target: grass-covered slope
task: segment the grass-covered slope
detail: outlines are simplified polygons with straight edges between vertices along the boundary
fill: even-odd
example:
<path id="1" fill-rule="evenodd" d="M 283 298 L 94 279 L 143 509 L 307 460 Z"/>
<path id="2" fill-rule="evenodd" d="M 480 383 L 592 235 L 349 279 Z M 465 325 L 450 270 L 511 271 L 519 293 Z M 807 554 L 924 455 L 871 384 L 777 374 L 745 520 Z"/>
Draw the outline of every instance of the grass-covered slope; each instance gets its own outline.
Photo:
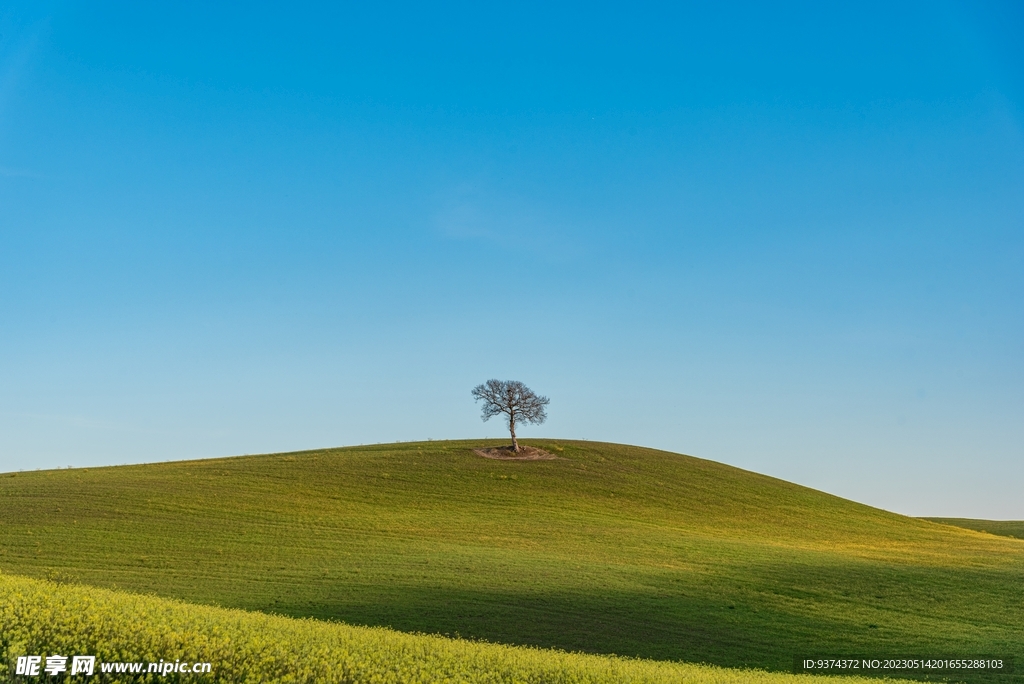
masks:
<path id="1" fill-rule="evenodd" d="M 421 635 L 409 635 L 378 628 L 363 628 L 187 604 L 171 600 L 0 575 L 0 682 L 27 680 L 10 674 L 19 655 L 90 654 L 98 658 L 93 677 L 74 677 L 73 681 L 130 682 L 188 681 L 266 684 L 276 682 L 323 684 L 432 684 L 436 682 L 487 684 L 674 684 L 685 681 L 694 684 L 827 684 L 835 679 L 596 656 L 471 642 Z M 209 675 L 103 675 L 101 663 L 140 663 L 143 671 L 161 661 L 211 664 Z"/>
<path id="2" fill-rule="evenodd" d="M 1024 521 L 1002 521 L 960 518 L 941 518 L 931 517 L 922 519 L 934 522 L 997 535 L 1024 539 Z"/>
<path id="3" fill-rule="evenodd" d="M 471 452 L 480 442 L 432 442 L 124 467 L 19 473 L 0 476 L 0 571 L 39 577 L 54 577 L 230 607 L 563 649 L 787 670 L 798 653 L 1024 654 L 1024 542 L 899 516 L 710 461 L 641 448 L 592 443 L 535 441 L 560 460 L 523 462 L 487 460 Z"/>

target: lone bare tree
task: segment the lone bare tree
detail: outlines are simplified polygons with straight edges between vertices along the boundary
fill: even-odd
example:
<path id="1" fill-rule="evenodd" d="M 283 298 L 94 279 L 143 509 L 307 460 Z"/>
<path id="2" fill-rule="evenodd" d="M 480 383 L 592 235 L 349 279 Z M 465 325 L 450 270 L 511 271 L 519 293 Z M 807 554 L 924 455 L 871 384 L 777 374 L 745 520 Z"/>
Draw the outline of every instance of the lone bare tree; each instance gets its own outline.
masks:
<path id="1" fill-rule="evenodd" d="M 545 406 L 550 402 L 547 397 L 538 396 L 520 381 L 501 381 L 492 379 L 472 389 L 472 394 L 476 401 L 483 401 L 481 418 L 485 421 L 494 416 L 504 413 L 511 435 L 513 452 L 520 452 L 515 431 L 517 422 L 537 424 L 543 423 L 546 419 Z"/>

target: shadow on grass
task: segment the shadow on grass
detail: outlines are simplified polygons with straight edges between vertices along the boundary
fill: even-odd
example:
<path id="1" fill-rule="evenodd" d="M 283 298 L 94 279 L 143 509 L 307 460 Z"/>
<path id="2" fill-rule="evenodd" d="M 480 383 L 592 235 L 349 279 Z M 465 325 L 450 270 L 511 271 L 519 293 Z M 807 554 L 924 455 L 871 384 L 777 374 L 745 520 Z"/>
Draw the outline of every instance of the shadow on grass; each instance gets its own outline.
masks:
<path id="1" fill-rule="evenodd" d="M 826 563 L 765 563 L 743 568 L 744 584 L 724 577 L 713 585 L 681 580 L 678 574 L 646 575 L 639 591 L 617 591 L 604 587 L 562 592 L 429 586 L 354 587 L 350 585 L 321 586 L 317 596 L 282 593 L 274 604 L 246 608 L 343 621 L 352 624 L 387 626 L 401 631 L 435 633 L 512 644 L 559 648 L 564 650 L 790 671 L 797 656 L 825 655 L 963 657 L 1012 656 L 1024 661 L 1024 618 L 1018 608 L 1024 600 L 1019 569 L 932 568 L 856 562 Z M 968 676 L 964 681 L 1024 681 L 1024 673 L 1005 679 Z"/>

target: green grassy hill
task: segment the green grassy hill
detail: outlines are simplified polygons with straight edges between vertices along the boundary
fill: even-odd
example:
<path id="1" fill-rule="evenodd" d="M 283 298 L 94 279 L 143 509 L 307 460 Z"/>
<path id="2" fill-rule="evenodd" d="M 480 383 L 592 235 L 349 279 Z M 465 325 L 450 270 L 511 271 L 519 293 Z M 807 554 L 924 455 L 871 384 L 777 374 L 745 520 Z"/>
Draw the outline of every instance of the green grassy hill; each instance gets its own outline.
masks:
<path id="1" fill-rule="evenodd" d="M 891 514 L 802 487 L 713 462 L 649 449 L 587 442 L 528 442 L 561 456 L 555 461 L 492 461 L 473 454 L 480 441 L 403 444 L 150 465 L 19 473 L 0 476 L 0 571 L 61 579 L 229 607 L 562 649 L 789 670 L 795 654 L 830 653 L 1024 654 L 1024 542 Z"/>
<path id="2" fill-rule="evenodd" d="M 1024 539 L 1024 521 L 998 521 L 977 519 L 955 518 L 943 518 L 930 517 L 921 519 L 937 523 L 955 526 L 996 535 Z"/>

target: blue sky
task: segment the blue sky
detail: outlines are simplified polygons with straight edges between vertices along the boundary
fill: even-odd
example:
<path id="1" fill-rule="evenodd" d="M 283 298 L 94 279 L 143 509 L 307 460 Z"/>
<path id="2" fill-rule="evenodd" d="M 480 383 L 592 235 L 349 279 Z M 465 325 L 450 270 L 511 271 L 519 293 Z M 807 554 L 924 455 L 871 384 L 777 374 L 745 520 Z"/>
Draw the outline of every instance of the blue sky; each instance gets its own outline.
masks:
<path id="1" fill-rule="evenodd" d="M 501 422 L 482 423 L 469 389 L 488 378 L 519 379 L 551 398 L 548 423 L 520 434 L 642 444 L 719 460 L 907 514 L 1024 519 L 1024 53 L 1024 12 L 1016 3 L 542 4 L 232 6 L 177 3 L 13 3 L 0 8 L 0 470 L 144 462 L 404 440 L 501 436 Z"/>

